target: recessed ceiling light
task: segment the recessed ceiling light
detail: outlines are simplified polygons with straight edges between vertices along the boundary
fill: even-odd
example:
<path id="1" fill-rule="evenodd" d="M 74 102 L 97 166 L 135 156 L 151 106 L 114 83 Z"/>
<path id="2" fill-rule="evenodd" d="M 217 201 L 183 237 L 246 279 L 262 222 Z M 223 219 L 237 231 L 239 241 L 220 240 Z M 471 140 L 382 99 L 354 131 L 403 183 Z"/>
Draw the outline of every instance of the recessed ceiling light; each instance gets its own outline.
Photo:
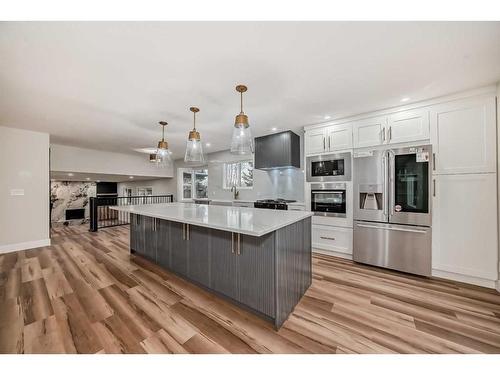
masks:
<path id="1" fill-rule="evenodd" d="M 275 131 L 277 131 L 277 129 L 278 128 L 274 127 L 270 130 Z"/>
<path id="2" fill-rule="evenodd" d="M 89 181 L 90 179 L 90 177 L 86 177 L 86 180 Z"/>
<path id="3" fill-rule="evenodd" d="M 409 97 L 405 97 L 401 99 L 401 102 L 406 102 L 410 100 L 410 98 Z"/>
<path id="4" fill-rule="evenodd" d="M 101 181 L 100 180 L 96 180 L 96 183 L 100 183 Z"/>
<path id="5" fill-rule="evenodd" d="M 74 176 L 74 175 L 75 174 L 71 173 L 66 174 L 71 177 Z"/>
<path id="6" fill-rule="evenodd" d="M 325 115 L 324 118 L 326 120 L 330 119 L 332 117 L 328 115 Z"/>
<path id="7" fill-rule="evenodd" d="M 210 143 L 206 143 L 206 147 L 210 147 L 212 145 Z"/>
<path id="8" fill-rule="evenodd" d="M 150 154 L 155 153 L 157 152 L 157 148 L 135 148 L 137 149 L 132 149 L 137 152 Z"/>
<path id="9" fill-rule="evenodd" d="M 133 179 L 135 177 L 133 176 L 129 176 L 129 179 Z"/>

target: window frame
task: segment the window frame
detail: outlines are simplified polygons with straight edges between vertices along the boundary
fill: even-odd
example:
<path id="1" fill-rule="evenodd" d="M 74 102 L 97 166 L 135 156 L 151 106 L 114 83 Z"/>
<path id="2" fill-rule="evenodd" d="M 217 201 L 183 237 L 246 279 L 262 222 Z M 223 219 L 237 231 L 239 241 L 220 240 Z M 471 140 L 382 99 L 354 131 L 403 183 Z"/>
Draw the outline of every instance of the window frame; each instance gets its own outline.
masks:
<path id="1" fill-rule="evenodd" d="M 207 184 L 207 197 L 203 198 L 198 197 L 196 193 L 196 180 L 195 175 L 201 171 L 205 171 L 208 180 L 209 176 L 208 167 L 203 166 L 198 168 L 178 168 L 177 171 L 177 184 L 178 198 L 177 198 L 179 202 L 191 202 L 197 199 L 208 199 L 208 181 Z M 191 178 L 190 184 L 191 190 L 191 198 L 184 198 L 184 173 L 190 174 Z"/>
<path id="2" fill-rule="evenodd" d="M 227 186 L 226 176 L 227 176 L 226 170 L 229 164 L 237 164 L 238 166 L 238 175 L 239 185 L 236 186 L 238 190 L 249 190 L 253 189 L 254 185 L 254 160 L 249 159 L 249 160 L 230 161 L 226 162 L 223 163 L 222 186 L 223 190 L 231 190 L 232 186 Z M 252 167 L 252 185 L 250 186 L 241 186 L 241 167 L 242 163 L 250 163 Z"/>

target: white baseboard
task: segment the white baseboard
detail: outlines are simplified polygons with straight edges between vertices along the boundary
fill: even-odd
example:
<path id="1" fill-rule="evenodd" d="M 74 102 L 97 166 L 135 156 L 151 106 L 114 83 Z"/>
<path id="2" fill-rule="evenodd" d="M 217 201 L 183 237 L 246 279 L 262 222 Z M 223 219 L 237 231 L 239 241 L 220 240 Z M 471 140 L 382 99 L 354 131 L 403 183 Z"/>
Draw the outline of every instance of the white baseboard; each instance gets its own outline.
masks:
<path id="1" fill-rule="evenodd" d="M 312 252 L 320 254 L 333 256 L 346 259 L 352 260 L 352 254 L 343 253 L 330 250 L 325 250 L 317 248 L 312 248 Z"/>
<path id="2" fill-rule="evenodd" d="M 434 277 L 451 280 L 466 283 L 480 286 L 493 289 L 498 288 L 498 281 L 492 280 L 471 276 L 464 275 L 456 273 L 439 270 L 433 269 L 432 272 L 432 276 Z"/>
<path id="3" fill-rule="evenodd" d="M 19 243 L 4 245 L 0 246 L 0 254 L 18 251 L 24 250 L 41 247 L 48 246 L 50 246 L 51 242 L 50 238 L 48 239 L 33 241 L 31 241 Z"/>

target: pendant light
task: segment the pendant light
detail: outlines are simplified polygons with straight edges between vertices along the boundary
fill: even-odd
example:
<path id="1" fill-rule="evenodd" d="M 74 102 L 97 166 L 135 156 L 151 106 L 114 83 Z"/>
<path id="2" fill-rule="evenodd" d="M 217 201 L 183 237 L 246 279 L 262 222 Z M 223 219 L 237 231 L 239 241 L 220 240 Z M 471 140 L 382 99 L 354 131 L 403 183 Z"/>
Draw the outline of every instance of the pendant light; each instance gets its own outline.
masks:
<path id="1" fill-rule="evenodd" d="M 253 141 L 248 121 L 248 116 L 244 114 L 243 109 L 243 93 L 247 91 L 247 87 L 243 85 L 236 86 L 236 91 L 240 93 L 240 114 L 236 116 L 232 137 L 231 143 L 231 147 L 230 152 L 233 154 L 244 155 L 248 155 L 253 153 L 254 149 L 253 145 Z"/>
<path id="2" fill-rule="evenodd" d="M 190 107 L 190 111 L 193 112 L 193 129 L 189 133 L 186 148 L 185 156 L 184 161 L 194 163 L 205 163 L 200 135 L 200 134 L 196 129 L 196 113 L 199 112 L 199 108 L 195 107 Z"/>
<path id="3" fill-rule="evenodd" d="M 159 123 L 162 127 L 162 139 L 158 143 L 156 155 L 156 165 L 161 168 L 171 167 L 172 161 L 170 152 L 168 149 L 168 143 L 164 140 L 165 127 L 168 123 L 164 121 L 160 121 Z M 151 155 L 150 158 L 151 161 Z"/>

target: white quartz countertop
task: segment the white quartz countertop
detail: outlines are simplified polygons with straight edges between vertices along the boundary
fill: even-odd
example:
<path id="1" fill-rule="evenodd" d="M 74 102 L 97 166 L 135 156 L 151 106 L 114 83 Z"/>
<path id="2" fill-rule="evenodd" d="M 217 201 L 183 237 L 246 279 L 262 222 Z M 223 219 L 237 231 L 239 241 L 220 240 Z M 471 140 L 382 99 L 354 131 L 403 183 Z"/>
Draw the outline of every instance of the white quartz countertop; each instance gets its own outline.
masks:
<path id="1" fill-rule="evenodd" d="M 207 205 L 176 202 L 172 203 L 142 205 L 114 206 L 109 208 L 119 211 L 126 212 L 173 221 L 228 231 L 255 236 L 261 236 L 314 215 L 312 212 L 304 211 L 295 211 L 249 208 L 244 207 Z"/>

